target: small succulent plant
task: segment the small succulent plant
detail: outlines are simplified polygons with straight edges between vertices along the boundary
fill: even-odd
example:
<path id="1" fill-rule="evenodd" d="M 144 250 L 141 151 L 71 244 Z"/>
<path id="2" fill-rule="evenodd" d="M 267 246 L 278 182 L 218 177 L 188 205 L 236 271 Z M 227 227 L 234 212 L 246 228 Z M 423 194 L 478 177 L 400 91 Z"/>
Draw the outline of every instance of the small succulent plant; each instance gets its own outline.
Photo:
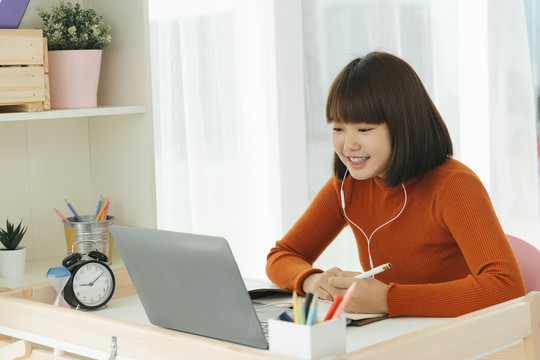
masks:
<path id="1" fill-rule="evenodd" d="M 6 229 L 0 229 L 0 241 L 4 246 L 8 250 L 15 250 L 18 246 L 23 238 L 27 230 L 27 226 L 22 227 L 22 220 L 16 228 L 9 220 L 6 220 Z"/>

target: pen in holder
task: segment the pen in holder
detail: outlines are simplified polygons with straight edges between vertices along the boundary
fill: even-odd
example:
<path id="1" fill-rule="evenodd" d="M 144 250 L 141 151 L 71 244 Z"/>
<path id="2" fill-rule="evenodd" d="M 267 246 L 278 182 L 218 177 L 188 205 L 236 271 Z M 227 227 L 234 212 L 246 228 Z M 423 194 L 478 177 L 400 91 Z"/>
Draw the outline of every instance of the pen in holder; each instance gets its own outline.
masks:
<path id="1" fill-rule="evenodd" d="M 346 350 L 346 317 L 342 317 L 331 320 L 321 322 L 311 326 L 277 319 L 269 319 L 268 323 L 269 331 L 269 345 L 270 351 L 279 354 L 301 359 L 321 359 L 328 356 L 345 354 Z"/>

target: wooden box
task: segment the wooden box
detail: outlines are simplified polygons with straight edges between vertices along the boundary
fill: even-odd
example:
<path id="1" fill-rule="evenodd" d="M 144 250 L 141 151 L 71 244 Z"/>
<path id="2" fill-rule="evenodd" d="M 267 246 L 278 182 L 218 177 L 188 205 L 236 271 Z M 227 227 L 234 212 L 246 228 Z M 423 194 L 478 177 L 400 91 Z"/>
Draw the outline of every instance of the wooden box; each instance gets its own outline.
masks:
<path id="1" fill-rule="evenodd" d="M 24 29 L 0 29 L 0 75 L 0 111 L 6 112 L 15 111 L 25 111 L 30 112 L 50 109 L 50 104 L 48 80 L 48 59 L 46 39 L 43 35 L 42 30 Z"/>

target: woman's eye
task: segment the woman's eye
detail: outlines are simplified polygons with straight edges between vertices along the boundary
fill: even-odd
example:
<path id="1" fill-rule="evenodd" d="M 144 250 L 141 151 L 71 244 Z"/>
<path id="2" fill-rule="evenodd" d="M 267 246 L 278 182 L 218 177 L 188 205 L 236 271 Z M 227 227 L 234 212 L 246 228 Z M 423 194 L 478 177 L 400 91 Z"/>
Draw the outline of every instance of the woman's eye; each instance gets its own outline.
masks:
<path id="1" fill-rule="evenodd" d="M 362 128 L 357 130 L 361 133 L 365 133 L 371 131 L 369 130 L 373 130 L 369 128 Z"/>
<path id="2" fill-rule="evenodd" d="M 338 128 L 334 127 L 333 130 L 335 132 L 340 132 L 344 130 L 342 128 Z"/>

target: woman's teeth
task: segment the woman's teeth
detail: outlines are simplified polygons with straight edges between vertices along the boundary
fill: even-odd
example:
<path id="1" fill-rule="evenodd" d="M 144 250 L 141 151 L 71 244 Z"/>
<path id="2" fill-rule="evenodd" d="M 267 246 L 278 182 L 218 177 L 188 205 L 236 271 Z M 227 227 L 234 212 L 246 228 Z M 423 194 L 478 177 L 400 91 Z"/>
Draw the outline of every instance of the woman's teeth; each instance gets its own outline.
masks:
<path id="1" fill-rule="evenodd" d="M 369 157 L 367 157 L 355 158 L 349 157 L 350 160 L 355 163 L 360 163 L 365 161 L 369 159 Z"/>

